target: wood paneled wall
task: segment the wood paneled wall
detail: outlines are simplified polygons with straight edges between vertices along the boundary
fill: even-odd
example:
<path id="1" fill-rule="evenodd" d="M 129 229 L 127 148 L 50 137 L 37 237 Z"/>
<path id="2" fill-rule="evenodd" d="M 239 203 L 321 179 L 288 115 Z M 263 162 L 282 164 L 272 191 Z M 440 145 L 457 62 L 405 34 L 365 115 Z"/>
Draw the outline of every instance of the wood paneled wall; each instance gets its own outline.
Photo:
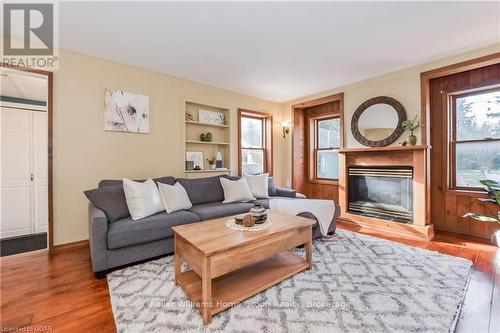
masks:
<path id="1" fill-rule="evenodd" d="M 337 94 L 331 96 L 293 106 L 293 118 L 292 159 L 293 163 L 292 168 L 292 186 L 298 191 L 310 198 L 321 199 L 329 199 L 338 202 L 339 198 L 339 194 L 338 181 L 318 180 L 312 179 L 313 163 L 311 159 L 312 136 L 310 123 L 313 118 L 338 115 L 340 118 L 340 147 L 343 148 L 343 94 Z"/>
<path id="2" fill-rule="evenodd" d="M 460 217 L 467 211 L 491 215 L 496 215 L 498 211 L 498 205 L 491 203 L 483 203 L 476 199 L 483 197 L 487 197 L 486 192 L 472 191 L 463 191 L 450 189 L 449 182 L 448 142 L 449 138 L 448 123 L 449 105 L 448 101 L 450 93 L 500 84 L 500 64 L 495 64 L 430 80 L 429 88 L 430 92 L 430 140 L 432 148 L 431 155 L 431 217 L 436 229 L 457 232 L 470 235 L 489 238 L 498 227 L 497 224 L 480 222 L 467 218 Z"/>

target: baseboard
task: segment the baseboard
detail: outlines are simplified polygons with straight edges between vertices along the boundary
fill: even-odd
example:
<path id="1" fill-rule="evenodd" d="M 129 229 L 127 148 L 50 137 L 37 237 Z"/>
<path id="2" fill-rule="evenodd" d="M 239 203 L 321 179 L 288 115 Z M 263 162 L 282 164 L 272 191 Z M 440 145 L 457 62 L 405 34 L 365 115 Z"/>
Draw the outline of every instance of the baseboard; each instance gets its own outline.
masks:
<path id="1" fill-rule="evenodd" d="M 83 241 L 79 241 L 68 243 L 58 245 L 54 245 L 50 253 L 53 254 L 75 249 L 85 247 L 89 247 L 89 240 L 81 240 Z"/>

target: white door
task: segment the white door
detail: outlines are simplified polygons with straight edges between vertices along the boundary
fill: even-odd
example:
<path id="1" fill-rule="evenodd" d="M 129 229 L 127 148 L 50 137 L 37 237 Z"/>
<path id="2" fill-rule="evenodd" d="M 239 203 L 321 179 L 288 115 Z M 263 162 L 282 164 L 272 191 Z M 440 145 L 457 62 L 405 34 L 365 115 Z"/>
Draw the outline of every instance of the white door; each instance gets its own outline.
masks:
<path id="1" fill-rule="evenodd" d="M 1 201 L 0 211 L 1 217 L 0 238 L 28 235 L 39 232 L 46 232 L 48 219 L 47 162 L 47 116 L 46 112 L 20 110 L 2 108 L 0 121 L 1 125 Z"/>

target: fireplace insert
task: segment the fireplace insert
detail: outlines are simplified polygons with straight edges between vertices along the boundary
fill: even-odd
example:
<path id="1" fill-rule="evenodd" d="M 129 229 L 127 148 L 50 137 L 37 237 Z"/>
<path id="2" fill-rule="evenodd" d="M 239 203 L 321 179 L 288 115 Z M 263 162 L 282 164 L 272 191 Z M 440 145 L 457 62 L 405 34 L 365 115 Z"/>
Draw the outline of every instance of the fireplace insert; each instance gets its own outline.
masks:
<path id="1" fill-rule="evenodd" d="M 413 167 L 361 166 L 351 166 L 348 170 L 348 211 L 351 213 L 404 223 L 413 223 Z"/>

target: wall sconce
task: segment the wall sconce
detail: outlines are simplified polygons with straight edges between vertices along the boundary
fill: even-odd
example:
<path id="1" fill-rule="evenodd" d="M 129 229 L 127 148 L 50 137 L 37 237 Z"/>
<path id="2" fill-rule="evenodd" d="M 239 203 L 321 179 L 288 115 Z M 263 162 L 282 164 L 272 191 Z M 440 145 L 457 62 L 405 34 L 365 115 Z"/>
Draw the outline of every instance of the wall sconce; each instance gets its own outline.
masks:
<path id="1" fill-rule="evenodd" d="M 290 131 L 290 127 L 289 123 L 291 122 L 287 121 L 284 121 L 286 122 L 282 122 L 281 124 L 283 132 L 283 137 L 284 139 L 287 133 L 288 135 Z"/>

